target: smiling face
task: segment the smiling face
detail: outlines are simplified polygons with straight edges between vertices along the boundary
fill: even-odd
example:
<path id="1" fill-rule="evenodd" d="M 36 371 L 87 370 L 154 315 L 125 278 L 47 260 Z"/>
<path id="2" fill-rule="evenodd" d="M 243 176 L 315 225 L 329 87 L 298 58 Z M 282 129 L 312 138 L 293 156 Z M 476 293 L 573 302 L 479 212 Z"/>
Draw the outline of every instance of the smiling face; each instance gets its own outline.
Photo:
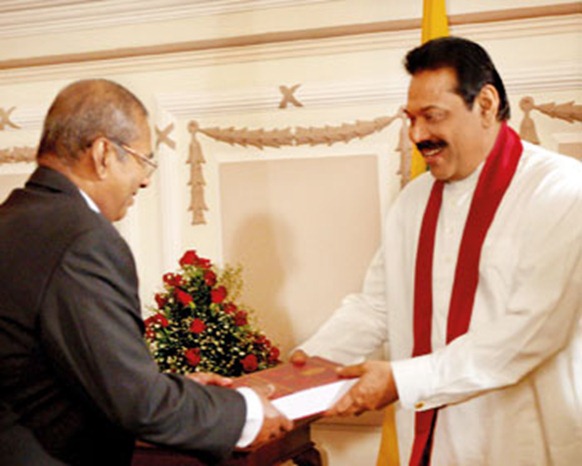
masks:
<path id="1" fill-rule="evenodd" d="M 457 84 L 456 73 L 450 68 L 439 68 L 441 69 L 421 71 L 413 75 L 410 83 L 406 111 L 410 121 L 409 135 L 412 141 L 417 146 L 432 174 L 435 178 L 444 181 L 453 181 L 465 178 L 471 174 L 486 157 L 491 147 L 490 118 L 490 108 L 483 109 L 479 96 L 475 101 L 472 109 L 469 109 L 463 99 L 455 91 Z"/>

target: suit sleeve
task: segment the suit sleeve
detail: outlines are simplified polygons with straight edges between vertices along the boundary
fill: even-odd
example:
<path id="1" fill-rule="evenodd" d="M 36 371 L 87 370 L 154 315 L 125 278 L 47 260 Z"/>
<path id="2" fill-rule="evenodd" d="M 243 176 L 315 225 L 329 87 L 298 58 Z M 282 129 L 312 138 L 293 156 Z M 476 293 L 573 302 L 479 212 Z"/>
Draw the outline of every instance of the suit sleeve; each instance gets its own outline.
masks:
<path id="1" fill-rule="evenodd" d="M 42 337 L 48 352 L 66 383 L 112 421 L 145 441 L 189 451 L 204 452 L 216 457 L 225 456 L 235 445 L 240 436 L 245 421 L 246 409 L 243 397 L 234 390 L 197 384 L 181 376 L 161 374 L 151 356 L 143 339 L 143 327 L 137 290 L 137 278 L 132 255 L 123 239 L 112 230 L 94 229 L 81 235 L 70 245 L 54 273 L 45 295 L 40 319 Z"/>

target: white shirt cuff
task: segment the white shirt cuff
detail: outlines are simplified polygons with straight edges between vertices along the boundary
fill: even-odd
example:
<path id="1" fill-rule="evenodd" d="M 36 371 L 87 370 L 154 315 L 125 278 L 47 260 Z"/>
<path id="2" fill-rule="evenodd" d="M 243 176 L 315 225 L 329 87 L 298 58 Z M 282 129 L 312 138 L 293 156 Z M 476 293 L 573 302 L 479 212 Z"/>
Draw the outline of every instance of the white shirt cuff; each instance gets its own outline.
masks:
<path id="1" fill-rule="evenodd" d="M 249 445 L 255 440 L 263 424 L 264 414 L 262 402 L 256 392 L 249 388 L 241 387 L 236 390 L 244 397 L 246 405 L 246 420 L 240 437 L 235 447 L 242 448 L 246 447 Z"/>
<path id="2" fill-rule="evenodd" d="M 430 354 L 397 361 L 391 361 L 393 375 L 399 396 L 400 402 L 405 409 L 412 409 L 420 411 L 436 407 L 436 405 L 430 403 L 425 399 L 432 393 L 431 384 L 433 378 Z"/>

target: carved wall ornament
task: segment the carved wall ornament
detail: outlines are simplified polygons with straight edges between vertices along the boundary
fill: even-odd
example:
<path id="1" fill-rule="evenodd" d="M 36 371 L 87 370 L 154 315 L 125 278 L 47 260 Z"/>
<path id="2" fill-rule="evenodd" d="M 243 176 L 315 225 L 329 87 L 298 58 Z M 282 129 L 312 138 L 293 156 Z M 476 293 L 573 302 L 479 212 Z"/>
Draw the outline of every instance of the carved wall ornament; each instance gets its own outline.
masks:
<path id="1" fill-rule="evenodd" d="M 12 128 L 15 129 L 20 129 L 20 126 L 15 124 L 15 123 L 10 120 L 10 114 L 14 111 L 16 107 L 12 107 L 7 110 L 3 109 L 5 108 L 0 107 L 0 131 L 1 131 L 5 130 L 7 126 Z"/>
<path id="2" fill-rule="evenodd" d="M 399 137 L 398 144 L 395 150 L 400 153 L 400 165 L 397 174 L 400 175 L 401 185 L 401 189 L 411 180 L 412 156 L 412 150 L 413 146 L 408 133 L 408 118 L 402 106 L 398 112 L 398 117 L 403 121 L 399 133 Z"/>
<path id="3" fill-rule="evenodd" d="M 378 132 L 389 126 L 395 119 L 401 119 L 406 127 L 406 120 L 403 112 L 400 108 L 396 115 L 380 117 L 370 121 L 363 121 L 359 120 L 354 123 L 346 123 L 336 126 L 310 127 L 301 127 L 274 129 L 223 128 L 217 127 L 201 128 L 196 121 L 192 121 L 187 125 L 191 136 L 188 162 L 191 166 L 191 175 L 189 183 L 191 187 L 191 200 L 189 208 L 193 213 L 192 224 L 205 224 L 204 211 L 208 210 L 205 200 L 204 193 L 205 180 L 203 175 L 202 166 L 205 162 L 202 152 L 202 148 L 196 136 L 200 133 L 217 141 L 244 147 L 254 147 L 262 151 L 265 147 L 278 148 L 288 146 L 311 145 L 330 145 L 340 142 L 347 143 L 356 138 L 361 139 Z M 410 158 L 410 143 L 401 141 L 397 150 L 401 152 L 401 164 L 411 164 L 405 159 Z M 406 173 L 405 167 L 401 165 L 400 172 Z M 407 135 L 405 126 L 401 135 Z M 403 179 L 402 185 L 406 184 Z"/>
<path id="4" fill-rule="evenodd" d="M 156 148 L 158 148 L 161 144 L 165 144 L 172 149 L 175 150 L 176 144 L 174 140 L 170 138 L 170 134 L 174 128 L 174 124 L 172 123 L 161 130 L 156 126 L 155 128 L 156 136 Z"/>
<path id="5" fill-rule="evenodd" d="M 521 99 L 519 104 L 521 109 L 525 114 L 520 125 L 519 132 L 521 138 L 534 144 L 540 144 L 534 121 L 531 117 L 531 111 L 536 110 L 545 115 L 565 121 L 569 123 L 578 122 L 582 122 L 582 105 L 577 105 L 572 101 L 561 104 L 556 104 L 552 102 L 540 105 L 536 105 L 534 99 L 530 96 L 526 96 Z"/>
<path id="6" fill-rule="evenodd" d="M 201 130 L 197 122 L 192 121 L 188 125 L 188 129 L 192 136 L 189 148 L 189 155 L 188 162 L 191 167 L 189 186 L 191 186 L 191 200 L 188 210 L 193 212 L 192 224 L 206 224 L 204 213 L 208 208 L 205 201 L 204 188 L 206 184 L 202 170 L 202 166 L 206 161 L 203 155 L 201 146 L 195 135 Z"/>
<path id="7" fill-rule="evenodd" d="M 295 91 L 302 85 L 300 84 L 296 84 L 290 87 L 282 85 L 278 87 L 283 95 L 283 97 L 279 105 L 279 109 L 285 109 L 289 103 L 297 107 L 303 107 L 303 104 L 297 100 L 297 99 L 294 95 Z"/>
<path id="8" fill-rule="evenodd" d="M 36 158 L 36 148 L 28 146 L 19 146 L 6 149 L 0 149 L 0 164 L 7 163 L 15 163 L 30 162 L 34 162 Z"/>

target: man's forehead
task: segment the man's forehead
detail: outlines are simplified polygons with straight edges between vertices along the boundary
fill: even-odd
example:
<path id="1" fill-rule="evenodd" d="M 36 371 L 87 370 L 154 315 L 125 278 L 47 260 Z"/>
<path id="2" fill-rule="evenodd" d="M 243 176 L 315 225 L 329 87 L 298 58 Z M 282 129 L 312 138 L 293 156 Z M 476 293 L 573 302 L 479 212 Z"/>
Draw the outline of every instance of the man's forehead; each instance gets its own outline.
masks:
<path id="1" fill-rule="evenodd" d="M 457 77 L 455 71 L 450 68 L 440 68 L 433 70 L 424 70 L 414 74 L 409 83 L 409 91 L 414 88 L 422 88 L 428 90 L 436 90 L 440 91 L 447 90 L 454 93 L 458 86 Z"/>
<path id="2" fill-rule="evenodd" d="M 444 106 L 446 102 L 452 101 L 461 98 L 458 91 L 456 76 L 450 72 L 438 70 L 429 70 L 417 74 L 412 77 L 409 86 L 407 96 L 408 100 L 404 111 L 410 111 L 412 105 L 416 111 L 420 108 L 427 110 L 433 107 L 438 108 Z"/>

